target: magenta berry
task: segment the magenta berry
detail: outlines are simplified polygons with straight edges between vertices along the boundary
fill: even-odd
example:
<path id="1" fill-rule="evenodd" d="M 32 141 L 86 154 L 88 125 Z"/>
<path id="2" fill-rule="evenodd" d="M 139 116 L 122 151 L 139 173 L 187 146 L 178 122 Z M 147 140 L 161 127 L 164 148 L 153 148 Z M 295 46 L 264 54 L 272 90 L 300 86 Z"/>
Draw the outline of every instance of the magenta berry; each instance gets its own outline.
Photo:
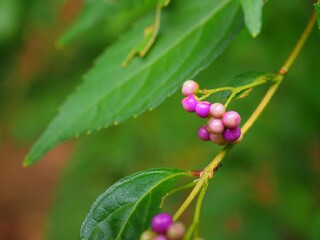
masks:
<path id="1" fill-rule="evenodd" d="M 182 240 L 185 234 L 185 227 L 182 223 L 178 222 L 174 223 L 173 223 L 169 228 L 167 232 L 167 236 L 169 240 Z"/>
<path id="2" fill-rule="evenodd" d="M 236 128 L 239 124 L 241 120 L 241 118 L 238 112 L 234 111 L 229 111 L 225 113 L 222 118 L 222 121 L 225 126 L 225 127 L 230 128 Z"/>
<path id="3" fill-rule="evenodd" d="M 219 145 L 225 145 L 227 143 L 225 139 L 223 138 L 221 134 L 215 134 L 211 133 L 210 136 L 210 140 L 215 143 Z"/>
<path id="4" fill-rule="evenodd" d="M 182 87 L 182 94 L 186 96 L 188 96 L 192 94 L 196 94 L 198 92 L 199 88 L 199 87 L 198 83 L 192 80 L 188 80 L 186 81 L 185 81 Z"/>
<path id="5" fill-rule="evenodd" d="M 210 134 L 208 130 L 206 125 L 204 126 L 202 126 L 198 131 L 198 135 L 202 140 L 206 141 L 210 140 Z"/>
<path id="6" fill-rule="evenodd" d="M 194 95 L 190 95 L 186 97 L 182 100 L 182 105 L 185 110 L 189 112 L 195 112 L 195 109 L 198 102 L 198 98 Z"/>
<path id="7" fill-rule="evenodd" d="M 236 128 L 226 128 L 222 135 L 225 140 L 229 142 L 233 142 L 237 140 L 241 135 L 241 129 L 238 127 L 234 127 Z"/>
<path id="8" fill-rule="evenodd" d="M 209 115 L 211 103 L 207 101 L 201 101 L 196 104 L 195 111 L 198 116 L 202 118 L 207 118 Z"/>
<path id="9" fill-rule="evenodd" d="M 146 230 L 148 231 L 144 231 L 142 234 L 141 233 L 140 240 L 154 240 L 156 236 L 156 233 L 150 230 Z"/>
<path id="10" fill-rule="evenodd" d="M 159 234 L 165 234 L 168 229 L 173 222 L 173 220 L 171 216 L 169 214 L 165 213 L 160 213 L 153 217 L 151 225 L 151 229 L 155 232 Z"/>
<path id="11" fill-rule="evenodd" d="M 210 114 L 215 118 L 222 118 L 222 117 L 225 113 L 226 110 L 225 109 L 224 105 L 220 103 L 215 103 L 210 106 Z"/>
<path id="12" fill-rule="evenodd" d="M 208 128 L 209 132 L 216 134 L 221 134 L 224 130 L 224 124 L 223 124 L 221 119 L 217 119 L 211 118 L 210 120 L 209 118 L 208 124 Z"/>

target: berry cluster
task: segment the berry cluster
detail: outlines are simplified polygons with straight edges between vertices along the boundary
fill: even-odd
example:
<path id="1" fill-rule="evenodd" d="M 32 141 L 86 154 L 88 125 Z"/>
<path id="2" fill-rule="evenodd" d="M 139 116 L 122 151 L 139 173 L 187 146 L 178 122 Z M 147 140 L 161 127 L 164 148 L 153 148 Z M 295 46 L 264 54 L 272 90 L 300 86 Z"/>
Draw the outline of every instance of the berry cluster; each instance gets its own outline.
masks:
<path id="1" fill-rule="evenodd" d="M 185 232 L 185 228 L 183 224 L 179 222 L 173 222 L 172 216 L 166 213 L 159 213 L 153 217 L 151 224 L 151 230 L 148 230 L 142 233 L 141 237 L 140 235 L 140 240 L 182 240 L 184 236 Z"/>
<path id="2" fill-rule="evenodd" d="M 240 142 L 242 138 L 241 130 L 239 126 L 241 118 L 238 112 L 234 111 L 230 111 L 226 112 L 224 105 L 220 103 L 211 103 L 207 101 L 199 101 L 196 95 L 199 91 L 199 87 L 198 83 L 192 80 L 187 80 L 182 87 L 182 94 L 186 96 L 182 101 L 182 105 L 185 110 L 189 112 L 194 112 L 201 118 L 209 118 L 207 124 L 201 127 L 198 131 L 198 135 L 202 140 L 207 141 L 211 140 L 213 142 L 220 145 L 226 144 L 231 142 L 236 143 Z"/>

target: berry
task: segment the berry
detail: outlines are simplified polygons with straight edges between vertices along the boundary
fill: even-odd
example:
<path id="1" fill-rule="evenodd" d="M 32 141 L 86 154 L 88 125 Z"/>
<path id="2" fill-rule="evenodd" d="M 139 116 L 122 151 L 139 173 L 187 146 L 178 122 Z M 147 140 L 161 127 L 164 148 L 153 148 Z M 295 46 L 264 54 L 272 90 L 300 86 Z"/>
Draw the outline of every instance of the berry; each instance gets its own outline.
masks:
<path id="1" fill-rule="evenodd" d="M 188 96 L 192 94 L 196 94 L 198 92 L 199 88 L 199 87 L 198 83 L 192 80 L 188 80 L 186 81 L 185 81 L 182 87 L 182 94 L 186 96 Z"/>
<path id="2" fill-rule="evenodd" d="M 165 213 L 160 213 L 153 217 L 151 225 L 151 229 L 155 232 L 159 234 L 165 234 L 170 225 L 173 223 L 173 219 L 172 218 L 169 214 Z"/>
<path id="3" fill-rule="evenodd" d="M 215 103 L 210 106 L 210 114 L 215 118 L 222 118 L 222 117 L 225 113 L 226 110 L 225 109 L 224 105 L 220 103 Z"/>
<path id="4" fill-rule="evenodd" d="M 173 223 L 169 228 L 167 232 L 167 237 L 171 240 L 182 240 L 185 234 L 185 227 L 182 223 L 178 222 L 174 223 Z"/>
<path id="5" fill-rule="evenodd" d="M 168 240 L 168 238 L 164 235 L 159 235 L 155 237 L 154 240 Z"/>
<path id="6" fill-rule="evenodd" d="M 242 142 L 243 138 L 243 134 L 242 133 L 238 139 L 233 142 L 236 144 L 240 144 L 238 143 Z"/>
<path id="7" fill-rule="evenodd" d="M 223 138 L 221 134 L 215 134 L 211 133 L 210 136 L 210 140 L 215 143 L 219 145 L 223 145 L 227 143 L 224 138 Z"/>
<path id="8" fill-rule="evenodd" d="M 237 140 L 241 135 L 241 129 L 238 127 L 234 127 L 236 128 L 226 128 L 222 135 L 225 140 L 229 142 L 233 142 Z"/>
<path id="9" fill-rule="evenodd" d="M 195 112 L 195 109 L 198 102 L 198 98 L 194 95 L 190 95 L 186 97 L 182 100 L 182 105 L 185 110 L 189 112 Z"/>
<path id="10" fill-rule="evenodd" d="M 225 113 L 222 118 L 222 121 L 225 126 L 225 127 L 230 128 L 236 128 L 239 124 L 241 120 L 241 118 L 238 112 L 234 111 L 229 111 Z"/>
<path id="11" fill-rule="evenodd" d="M 209 118 L 208 125 L 208 130 L 212 133 L 217 134 L 221 134 L 224 130 L 224 124 L 223 124 L 221 119 L 217 119 L 211 118 L 210 120 Z"/>
<path id="12" fill-rule="evenodd" d="M 156 233 L 152 232 L 154 231 L 148 230 L 146 231 L 144 231 L 140 237 L 140 240 L 154 240 L 156 236 Z"/>
<path id="13" fill-rule="evenodd" d="M 204 127 L 203 125 L 200 129 L 199 127 L 198 134 L 198 135 L 202 140 L 206 141 L 210 140 L 210 134 L 208 130 L 206 124 Z"/>
<path id="14" fill-rule="evenodd" d="M 211 103 L 207 101 L 201 101 L 196 104 L 195 111 L 198 116 L 202 118 L 207 118 L 209 114 L 210 110 Z"/>

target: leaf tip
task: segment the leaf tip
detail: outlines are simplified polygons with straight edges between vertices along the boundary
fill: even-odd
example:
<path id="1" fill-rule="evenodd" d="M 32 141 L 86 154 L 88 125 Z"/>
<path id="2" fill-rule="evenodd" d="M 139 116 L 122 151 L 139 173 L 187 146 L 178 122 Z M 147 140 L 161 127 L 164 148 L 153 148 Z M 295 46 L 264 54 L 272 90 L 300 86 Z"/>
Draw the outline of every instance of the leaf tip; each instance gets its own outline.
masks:
<path id="1" fill-rule="evenodd" d="M 23 162 L 22 161 L 22 166 L 25 168 L 29 167 L 32 163 L 31 164 L 31 160 L 28 156 L 26 157 L 25 158 Z"/>

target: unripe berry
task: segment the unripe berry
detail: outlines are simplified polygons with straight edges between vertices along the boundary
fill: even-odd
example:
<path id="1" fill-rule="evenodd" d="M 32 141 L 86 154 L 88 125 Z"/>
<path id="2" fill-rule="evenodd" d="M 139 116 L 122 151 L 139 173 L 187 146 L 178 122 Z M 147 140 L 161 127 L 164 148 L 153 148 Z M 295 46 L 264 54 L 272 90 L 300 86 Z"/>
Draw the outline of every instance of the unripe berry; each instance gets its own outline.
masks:
<path id="1" fill-rule="evenodd" d="M 222 117 L 225 113 L 226 110 L 225 109 L 224 105 L 220 103 L 215 103 L 210 106 L 210 114 L 215 118 L 222 118 Z"/>
<path id="2" fill-rule="evenodd" d="M 229 111 L 225 113 L 222 118 L 222 121 L 225 126 L 225 127 L 230 128 L 236 128 L 239 124 L 241 120 L 241 118 L 238 112 L 234 111 Z"/>
<path id="3" fill-rule="evenodd" d="M 215 143 L 219 145 L 225 145 L 227 143 L 224 138 L 223 138 L 221 134 L 215 134 L 211 133 L 210 136 L 210 140 Z"/>
<path id="4" fill-rule="evenodd" d="M 185 227 L 182 223 L 178 222 L 174 223 L 169 227 L 169 228 L 167 232 L 167 236 L 169 240 L 182 240 L 185 234 Z"/>
<path id="5" fill-rule="evenodd" d="M 151 229 L 155 232 L 159 234 L 165 234 L 168 229 L 173 222 L 173 220 L 171 216 L 169 214 L 165 213 L 160 213 L 153 217 L 151 227 Z"/>
<path id="6" fill-rule="evenodd" d="M 201 127 L 200 127 L 198 131 L 198 135 L 202 140 L 206 141 L 210 140 L 210 134 L 208 130 L 206 125 Z"/>
<path id="7" fill-rule="evenodd" d="M 153 239 L 156 240 L 168 240 L 168 238 L 164 235 L 158 235 Z"/>
<path id="8" fill-rule="evenodd" d="M 156 236 L 156 233 L 150 230 L 146 230 L 148 231 L 144 231 L 140 237 L 140 240 L 154 240 Z"/>
<path id="9" fill-rule="evenodd" d="M 217 119 L 211 118 L 210 120 L 209 118 L 208 124 L 208 128 L 209 132 L 216 134 L 221 134 L 224 130 L 224 124 L 223 124 L 221 119 Z"/>
<path id="10" fill-rule="evenodd" d="M 202 118 L 207 118 L 209 115 L 211 103 L 207 101 L 201 101 L 196 104 L 195 111 L 198 116 Z"/>
<path id="11" fill-rule="evenodd" d="M 194 95 L 189 95 L 189 96 L 184 98 L 182 101 L 182 105 L 185 110 L 189 112 L 195 112 L 195 109 L 198 102 L 198 98 Z"/>
<path id="12" fill-rule="evenodd" d="M 182 87 L 182 94 L 186 96 L 193 94 L 196 94 L 198 92 L 199 88 L 199 87 L 198 83 L 192 80 L 189 80 L 185 81 Z"/>
<path id="13" fill-rule="evenodd" d="M 237 140 L 241 135 L 241 129 L 238 127 L 234 127 L 236 128 L 226 128 L 222 135 L 225 140 L 229 142 L 233 142 Z"/>

